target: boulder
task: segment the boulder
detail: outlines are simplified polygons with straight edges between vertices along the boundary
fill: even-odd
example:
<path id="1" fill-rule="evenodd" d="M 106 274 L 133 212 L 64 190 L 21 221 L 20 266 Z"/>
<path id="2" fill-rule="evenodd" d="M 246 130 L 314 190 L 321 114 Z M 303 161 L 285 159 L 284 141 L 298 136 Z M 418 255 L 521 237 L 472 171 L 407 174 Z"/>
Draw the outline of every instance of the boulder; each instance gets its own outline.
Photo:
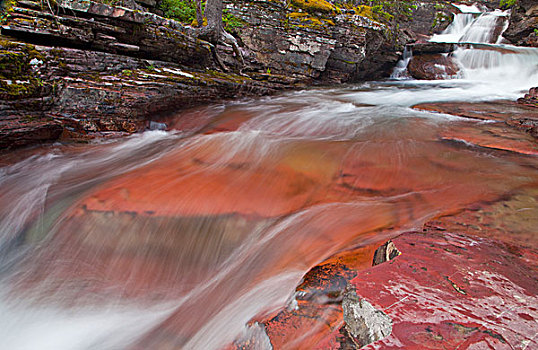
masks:
<path id="1" fill-rule="evenodd" d="M 423 80 L 435 80 L 451 78 L 456 76 L 460 70 L 451 57 L 440 54 L 424 54 L 422 55 L 414 56 L 410 61 L 408 65 L 408 71 L 413 78 Z"/>

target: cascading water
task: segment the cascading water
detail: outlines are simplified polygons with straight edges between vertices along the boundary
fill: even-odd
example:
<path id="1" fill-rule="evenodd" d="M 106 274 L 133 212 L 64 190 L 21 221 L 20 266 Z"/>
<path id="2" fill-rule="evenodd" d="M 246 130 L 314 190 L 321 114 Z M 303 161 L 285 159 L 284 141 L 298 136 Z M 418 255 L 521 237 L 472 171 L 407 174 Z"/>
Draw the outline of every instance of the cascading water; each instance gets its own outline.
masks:
<path id="1" fill-rule="evenodd" d="M 403 58 L 397 62 L 397 64 L 393 70 L 393 71 L 390 77 L 392 79 L 400 80 L 403 79 L 409 79 L 411 78 L 408 72 L 407 71 L 407 67 L 412 57 L 412 50 L 410 49 L 406 46 L 403 53 Z"/>
<path id="2" fill-rule="evenodd" d="M 331 255 L 351 247 L 375 246 L 405 230 L 421 227 L 424 221 L 480 201 L 490 201 L 535 183 L 538 159 L 441 140 L 440 135 L 470 125 L 487 133 L 489 124 L 408 108 L 415 103 L 437 101 L 472 101 L 519 97 L 517 92 L 536 81 L 537 50 L 497 46 L 478 50 L 461 49 L 453 53 L 464 71 L 465 79 L 433 82 L 412 81 L 368 83 L 349 88 L 301 91 L 266 98 L 216 105 L 180 113 L 167 123 L 171 126 L 195 115 L 199 124 L 189 132 L 150 131 L 118 141 L 80 146 L 55 145 L 35 150 L 33 155 L 19 162 L 5 162 L 0 172 L 0 335 L 7 350 L 45 349 L 66 350 L 119 349 L 220 349 L 254 327 L 246 325 L 286 305 L 305 272 Z M 485 83 L 502 76 L 502 83 Z"/>
<path id="3" fill-rule="evenodd" d="M 538 80 L 538 49 L 501 44 L 503 31 L 507 28 L 509 11 L 499 11 L 483 12 L 475 6 L 457 5 L 461 12 L 455 15 L 454 20 L 443 33 L 435 35 L 429 41 L 433 43 L 451 43 L 457 46 L 454 52 L 447 54 L 456 63 L 460 70 L 454 84 L 453 94 L 454 100 L 499 99 L 515 99 L 534 86 Z M 407 67 L 412 56 L 411 49 L 407 48 L 403 59 L 399 61 L 390 78 L 397 80 L 409 79 Z M 445 79 L 452 79 L 452 76 L 446 76 Z"/>
<path id="4" fill-rule="evenodd" d="M 429 40 L 432 42 L 459 43 L 496 43 L 502 39 L 501 35 L 505 28 L 505 24 L 510 11 L 506 11 L 494 10 L 496 11 L 480 13 L 477 16 L 476 12 L 467 13 L 465 12 L 456 14 L 452 23 L 443 33 L 434 36 Z"/>

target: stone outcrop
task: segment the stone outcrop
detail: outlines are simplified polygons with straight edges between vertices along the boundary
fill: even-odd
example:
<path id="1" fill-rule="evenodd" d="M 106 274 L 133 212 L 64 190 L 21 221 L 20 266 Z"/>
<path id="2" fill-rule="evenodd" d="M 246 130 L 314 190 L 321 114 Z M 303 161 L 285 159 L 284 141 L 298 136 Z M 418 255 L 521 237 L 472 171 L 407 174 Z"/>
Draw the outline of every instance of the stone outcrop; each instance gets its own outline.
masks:
<path id="1" fill-rule="evenodd" d="M 399 255 L 400 253 L 399 251 L 392 241 L 389 240 L 389 241 L 384 244 L 377 249 L 374 254 L 373 261 L 373 266 L 386 262 L 393 259 Z"/>
<path id="2" fill-rule="evenodd" d="M 241 1 L 227 4 L 227 10 L 244 21 L 247 25 L 236 33 L 243 44 L 247 59 L 253 69 L 261 67 L 274 73 L 318 80 L 324 83 L 349 82 L 367 79 L 376 79 L 389 74 L 391 69 L 398 59 L 395 47 L 395 36 L 386 25 L 352 13 L 312 14 L 300 9 L 287 10 L 278 2 L 257 2 Z"/>
<path id="3" fill-rule="evenodd" d="M 512 9 L 509 26 L 503 34 L 503 36 L 515 45 L 522 46 L 538 47 L 538 3 L 534 0 L 518 0 L 516 4 Z"/>
<path id="4" fill-rule="evenodd" d="M 402 22 L 400 25 L 403 30 L 407 30 L 414 34 L 416 39 L 419 39 L 423 36 L 427 36 L 441 32 L 447 28 L 454 18 L 454 14 L 459 11 L 450 2 L 440 1 L 422 1 L 416 4 L 408 21 Z"/>

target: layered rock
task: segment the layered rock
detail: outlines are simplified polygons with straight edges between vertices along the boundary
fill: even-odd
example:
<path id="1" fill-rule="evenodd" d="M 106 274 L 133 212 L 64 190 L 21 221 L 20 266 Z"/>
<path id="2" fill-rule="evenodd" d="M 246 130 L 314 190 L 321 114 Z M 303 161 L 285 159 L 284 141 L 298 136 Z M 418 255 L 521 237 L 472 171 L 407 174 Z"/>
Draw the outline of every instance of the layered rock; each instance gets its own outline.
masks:
<path id="1" fill-rule="evenodd" d="M 63 134 L 63 138 L 78 137 L 104 132 L 120 132 L 132 133 L 144 128 L 149 116 L 187 107 L 197 103 L 212 101 L 216 98 L 228 98 L 253 94 L 263 95 L 284 87 L 280 84 L 265 84 L 243 76 L 222 73 L 215 70 L 202 71 L 187 69 L 169 62 L 149 60 L 104 52 L 67 48 L 56 48 L 5 41 L 0 44 L 5 53 L 2 61 L 8 69 L 3 71 L 2 82 L 3 89 L 0 113 L 0 145 L 7 148 L 54 140 Z M 19 66 L 17 70 L 8 68 L 12 66 Z"/>
<path id="2" fill-rule="evenodd" d="M 525 96 L 519 99 L 518 98 L 518 103 L 526 104 L 531 105 L 538 106 L 538 87 L 534 87 L 530 89 L 528 93 L 524 95 Z"/>
<path id="3" fill-rule="evenodd" d="M 245 27 L 237 31 L 237 35 L 244 45 L 249 60 L 253 68 L 261 66 L 273 73 L 310 78 L 324 82 L 350 82 L 367 79 L 376 79 L 382 76 L 387 76 L 398 58 L 394 48 L 395 42 L 393 34 L 386 25 L 352 13 L 336 13 L 330 14 L 315 12 L 313 14 L 301 9 L 288 10 L 277 2 L 257 2 L 242 1 L 227 4 L 228 11 L 245 21 Z"/>
<path id="4" fill-rule="evenodd" d="M 215 46 L 197 38 L 192 29 L 153 13 L 91 2 L 63 1 L 49 8 L 40 2 L 22 1 L 8 3 L 2 28 L 1 107 L 0 114 L 2 147 L 16 147 L 57 138 L 90 136 L 105 132 L 130 133 L 144 128 L 149 117 L 209 101 L 246 95 L 263 95 L 280 89 L 314 83 L 345 82 L 378 78 L 388 74 L 399 57 L 395 49 L 404 43 L 395 39 L 401 36 L 383 24 L 353 13 L 319 12 L 297 7 L 287 8 L 277 2 L 235 2 L 226 4 L 228 12 L 239 18 L 244 27 L 234 31 L 245 57 L 245 65 L 240 65 L 231 48 L 221 45 Z M 219 52 L 226 66 L 241 74 L 224 73 L 212 54 L 215 50 Z M 157 12 L 152 2 L 145 7 Z M 141 8 L 132 2 L 130 8 Z"/>

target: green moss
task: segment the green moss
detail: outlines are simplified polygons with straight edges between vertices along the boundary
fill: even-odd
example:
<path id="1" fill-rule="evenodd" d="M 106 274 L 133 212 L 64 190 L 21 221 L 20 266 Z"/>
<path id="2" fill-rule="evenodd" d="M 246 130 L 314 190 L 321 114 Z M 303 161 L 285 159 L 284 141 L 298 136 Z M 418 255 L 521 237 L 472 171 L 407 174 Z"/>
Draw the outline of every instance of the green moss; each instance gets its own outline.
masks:
<path id="1" fill-rule="evenodd" d="M 194 1 L 182 0 L 162 0 L 159 5 L 161 10 L 163 10 L 165 17 L 174 19 L 180 22 L 187 24 L 191 24 L 196 18 L 196 9 Z"/>
<path id="2" fill-rule="evenodd" d="M 2 24 L 6 22 L 9 18 L 11 16 L 11 12 L 13 12 L 13 8 L 16 4 L 16 0 L 4 0 L 0 8 L 0 24 Z"/>
<path id="3" fill-rule="evenodd" d="M 291 12 L 286 15 L 286 22 L 282 24 L 287 28 L 311 28 L 319 30 L 324 29 L 328 26 L 333 26 L 336 24 L 330 19 L 319 17 L 314 17 L 308 13 L 298 12 Z"/>
<path id="4" fill-rule="evenodd" d="M 32 96 L 38 94 L 41 90 L 43 86 L 41 79 L 31 77 L 26 80 L 17 80 L 19 81 L 9 83 L 9 82 L 4 80 L 0 80 L 0 95 L 13 98 L 20 98 Z"/>
<path id="5" fill-rule="evenodd" d="M 451 19 L 448 15 L 442 12 L 437 12 L 433 22 L 432 24 L 432 28 L 434 28 L 441 23 L 448 21 Z"/>
<path id="6" fill-rule="evenodd" d="M 35 46 L 28 44 L 22 44 L 11 42 L 7 40 L 0 40 L 0 45 L 2 49 L 0 52 L 0 94 L 7 98 L 14 98 L 30 96 L 34 95 L 41 91 L 44 84 L 39 78 L 34 76 L 34 71 L 31 67 L 30 62 L 35 59 L 42 61 L 46 60 L 40 52 L 36 50 Z"/>
<path id="7" fill-rule="evenodd" d="M 246 23 L 245 21 L 235 16 L 227 10 L 225 8 L 223 11 L 223 17 L 222 17 L 225 29 L 226 30 L 230 32 L 234 31 L 235 30 L 233 29 L 245 27 Z"/>
<path id="8" fill-rule="evenodd" d="M 417 9 L 417 5 L 409 1 L 383 0 L 355 0 L 354 3 L 358 5 L 354 7 L 348 4 L 346 7 L 354 10 L 356 14 L 363 16 L 375 21 L 394 25 L 396 19 L 401 20 L 408 21 L 412 20 L 413 11 Z"/>
<path id="9" fill-rule="evenodd" d="M 499 5 L 501 9 L 508 9 L 512 7 L 516 4 L 517 0 L 501 0 Z"/>
<path id="10" fill-rule="evenodd" d="M 314 13 L 318 12 L 325 13 L 338 13 L 342 11 L 339 8 L 328 2 L 324 0 L 291 0 L 291 4 L 306 11 L 310 13 Z"/>

